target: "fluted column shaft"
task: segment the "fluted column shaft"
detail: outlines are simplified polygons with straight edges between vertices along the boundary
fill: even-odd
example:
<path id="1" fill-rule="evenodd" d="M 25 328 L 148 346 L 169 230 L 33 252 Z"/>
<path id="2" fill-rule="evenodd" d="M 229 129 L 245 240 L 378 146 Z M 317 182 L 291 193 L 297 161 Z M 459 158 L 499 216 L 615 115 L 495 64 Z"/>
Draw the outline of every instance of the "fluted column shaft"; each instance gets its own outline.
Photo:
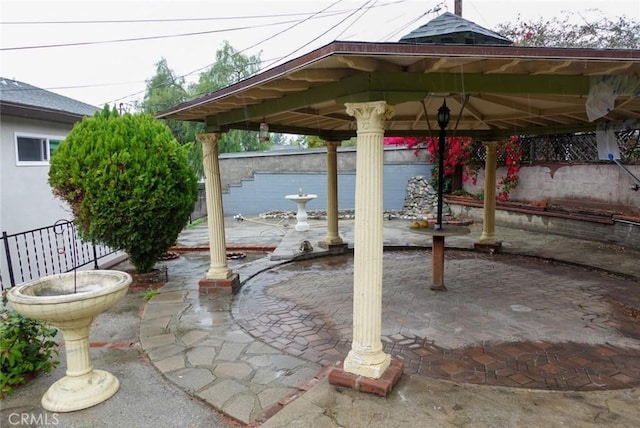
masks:
<path id="1" fill-rule="evenodd" d="M 232 275 L 232 271 L 228 268 L 226 256 L 226 244 L 222 198 L 222 189 L 219 166 L 217 142 L 220 137 L 220 133 L 197 134 L 196 139 L 202 144 L 203 154 L 203 162 L 205 177 L 205 186 L 207 210 L 207 220 L 209 237 L 210 257 L 210 267 L 206 275 L 206 279 L 229 279 Z"/>
<path id="2" fill-rule="evenodd" d="M 357 149 L 356 172 L 354 259 L 353 326 L 353 338 L 352 347 L 344 362 L 344 371 L 372 378 L 380 378 L 390 363 L 390 355 L 383 353 L 381 340 L 382 306 L 383 242 L 383 143 L 385 119 L 392 117 L 394 113 L 394 108 L 383 101 L 363 103 L 346 103 L 346 112 L 357 119 Z"/>
<path id="3" fill-rule="evenodd" d="M 327 234 L 323 241 L 330 245 L 338 245 L 343 243 L 343 239 L 339 236 L 338 225 L 338 182 L 337 159 L 337 148 L 342 143 L 338 142 L 326 142 L 327 154 Z"/>
<path id="4" fill-rule="evenodd" d="M 479 242 L 482 244 L 495 244 L 497 240 L 495 233 L 496 188 L 497 151 L 498 142 L 488 142 L 484 144 L 486 153 L 485 160 L 484 202 L 483 205 L 483 230 Z"/>

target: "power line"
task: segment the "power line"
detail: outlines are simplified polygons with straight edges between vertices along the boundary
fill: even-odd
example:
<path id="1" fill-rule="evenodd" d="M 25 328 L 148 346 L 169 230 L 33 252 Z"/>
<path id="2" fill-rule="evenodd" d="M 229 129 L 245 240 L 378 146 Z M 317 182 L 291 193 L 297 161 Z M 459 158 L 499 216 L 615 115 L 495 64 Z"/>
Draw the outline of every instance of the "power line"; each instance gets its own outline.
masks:
<path id="1" fill-rule="evenodd" d="M 180 37 L 194 35 L 229 31 L 233 31 L 278 25 L 294 22 L 290 27 L 271 36 L 263 39 L 260 42 L 237 52 L 240 53 L 264 43 L 274 38 L 311 19 L 324 18 L 339 15 L 351 12 L 347 17 L 318 36 L 301 47 L 282 57 L 263 60 L 260 63 L 272 62 L 274 64 L 289 57 L 320 38 L 338 26 L 342 24 L 356 13 L 365 9 L 365 6 L 367 11 L 374 8 L 391 6 L 407 2 L 404 0 L 395 0 L 384 3 L 367 6 L 372 0 L 356 9 L 350 9 L 335 11 L 328 11 L 328 9 L 343 1 L 339 0 L 319 12 L 302 14 L 287 14 L 265 15 L 265 17 L 271 17 L 306 16 L 306 18 L 299 21 L 283 21 L 275 24 L 271 24 L 260 26 L 252 26 L 193 33 L 185 33 L 174 35 L 169 35 L 124 39 L 109 41 L 83 42 L 68 44 L 53 45 L 52 47 L 121 42 L 129 41 L 144 40 L 159 38 Z M 49 88 L 47 89 L 70 89 L 125 85 L 129 84 L 142 83 L 142 81 L 131 82 L 90 85 L 64 86 Z M 109 104 L 137 96 L 146 92 L 146 88 L 142 90 L 101 104 Z M 207 68 L 214 64 L 214 62 L 177 77 L 185 77 Z M 123 22 L 154 22 L 155 20 L 128 20 Z M 76 22 L 81 23 L 86 21 L 66 21 L 63 23 Z M 0 50 L 12 50 L 17 48 L 0 48 Z M 44 48 L 49 46 L 36 46 L 32 49 L 40 48 Z M 206 20 L 210 18 L 193 18 L 200 20 Z M 180 21 L 183 19 L 172 19 L 171 21 Z M 108 21 L 90 21 L 105 23 Z M 267 68 L 268 67 L 262 67 L 259 72 Z M 256 18 L 259 16 L 251 16 L 248 18 Z M 166 20 L 157 20 L 163 23 Z M 58 21 L 48 21 L 53 23 Z"/>
<path id="2" fill-rule="evenodd" d="M 292 51 L 288 54 L 281 58 L 273 62 L 265 68 L 268 68 L 300 51 L 302 49 L 327 34 L 327 33 L 346 21 L 350 17 L 363 7 L 354 10 L 354 11 L 341 21 L 339 22 L 308 42 Z M 329 6 L 322 10 L 326 10 L 331 7 L 341 2 L 343 0 L 338 0 Z"/>
<path id="3" fill-rule="evenodd" d="M 276 26 L 296 21 L 283 21 L 280 22 L 255 26 L 248 26 L 197 32 L 175 34 L 171 35 L 164 35 L 141 37 L 118 39 L 102 41 L 92 41 L 67 43 L 44 45 L 25 46 L 4 48 L 0 48 L 0 51 L 8 51 L 23 50 L 66 47 L 103 44 L 150 40 L 192 36 L 234 31 L 238 31 L 263 27 Z"/>
<path id="4" fill-rule="evenodd" d="M 343 0 L 338 0 L 326 8 L 320 11 L 310 15 L 306 18 L 274 34 L 269 37 L 258 42 L 240 51 L 243 52 L 253 48 L 268 41 L 273 39 L 279 35 L 284 33 L 311 19 L 312 19 L 316 16 L 324 13 L 330 8 L 334 5 L 338 3 Z"/>
<path id="5" fill-rule="evenodd" d="M 401 31 L 405 31 L 406 28 L 421 20 L 424 17 L 430 14 L 439 12 L 444 5 L 445 7 L 445 0 L 442 0 L 434 6 L 415 18 L 404 24 L 400 27 L 384 36 L 381 40 L 387 41 L 391 39 L 396 37 Z"/>
<path id="6" fill-rule="evenodd" d="M 303 16 L 309 15 L 309 13 L 278 13 L 280 14 L 257 15 L 240 16 L 218 17 L 192 18 L 169 18 L 147 19 L 104 20 L 78 20 L 56 21 L 0 21 L 0 25 L 58 25 L 81 24 L 118 24 L 141 23 L 183 22 L 203 22 L 216 21 L 254 19 L 277 18 Z M 349 11 L 334 11 L 326 14 L 326 16 L 338 15 Z"/>
<path id="7" fill-rule="evenodd" d="M 262 60 L 261 64 L 272 60 L 271 64 L 260 69 L 260 72 L 266 69 L 300 51 L 301 49 L 325 35 L 333 29 L 345 22 L 349 18 L 359 11 L 363 10 L 367 4 L 371 2 L 370 0 L 366 3 L 353 11 L 344 19 L 301 47 L 296 49 L 288 54 L 279 58 L 266 60 Z M 329 6 L 315 13 L 282 31 L 279 32 L 262 40 L 262 41 L 242 50 L 238 51 L 239 54 L 249 49 L 253 48 L 274 38 L 283 33 L 290 30 L 295 27 L 318 15 L 326 13 L 328 9 L 341 2 L 343 0 L 338 0 Z M 381 4 L 376 4 L 366 7 L 366 11 L 374 8 L 400 4 L 405 2 L 408 0 L 396 0 L 394 1 Z M 137 92 L 108 102 L 103 104 L 110 104 L 124 99 L 133 97 L 142 94 L 146 92 L 146 87 L 145 89 Z M 212 63 L 177 77 L 182 78 L 204 69 L 214 64 Z M 204 94 L 195 94 L 192 96 L 197 97 Z M 422 17 L 433 10 L 430 10 L 421 16 Z M 407 24 L 408 25 L 416 21 L 414 20 Z"/>

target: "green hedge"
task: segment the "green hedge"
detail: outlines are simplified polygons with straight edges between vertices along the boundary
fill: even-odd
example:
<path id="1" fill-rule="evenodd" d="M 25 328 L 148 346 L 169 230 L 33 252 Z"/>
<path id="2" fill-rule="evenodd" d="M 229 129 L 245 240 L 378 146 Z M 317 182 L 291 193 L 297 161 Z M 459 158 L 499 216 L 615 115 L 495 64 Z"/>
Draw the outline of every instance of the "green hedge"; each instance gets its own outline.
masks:
<path id="1" fill-rule="evenodd" d="M 49 181 L 55 195 L 68 202 L 72 209 L 79 232 L 83 238 L 126 251 L 138 272 L 150 272 L 158 259 L 176 240 L 178 235 L 187 223 L 197 198 L 197 178 L 187 159 L 187 147 L 179 145 L 166 125 L 147 114 L 120 114 L 106 107 L 101 112 L 78 123 L 52 154 Z"/>

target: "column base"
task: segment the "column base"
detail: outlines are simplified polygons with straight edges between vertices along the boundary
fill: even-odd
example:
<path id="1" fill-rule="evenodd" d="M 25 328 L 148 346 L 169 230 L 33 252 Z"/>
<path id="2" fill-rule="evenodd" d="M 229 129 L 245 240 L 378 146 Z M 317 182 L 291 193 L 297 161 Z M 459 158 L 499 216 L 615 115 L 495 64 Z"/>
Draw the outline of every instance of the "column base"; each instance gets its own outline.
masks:
<path id="1" fill-rule="evenodd" d="M 335 244 L 326 242 L 327 241 L 318 241 L 318 247 L 328 250 L 329 254 L 341 254 L 345 253 L 348 248 L 348 244 L 343 242 Z"/>
<path id="2" fill-rule="evenodd" d="M 501 252 L 502 248 L 502 241 L 498 241 L 493 243 L 488 243 L 478 242 L 474 243 L 474 249 L 485 252 L 493 253 L 497 253 Z"/>
<path id="3" fill-rule="evenodd" d="M 43 408 L 51 412 L 71 412 L 88 408 L 105 401 L 111 397 L 118 391 L 120 384 L 118 379 L 110 373 L 102 370 L 93 370 L 86 374 L 79 376 L 66 376 L 53 383 L 42 398 L 41 403 Z"/>
<path id="4" fill-rule="evenodd" d="M 379 379 L 375 379 L 346 372 L 343 367 L 343 362 L 338 363 L 336 367 L 331 370 L 328 378 L 331 385 L 344 387 L 356 390 L 362 392 L 375 394 L 384 397 L 388 396 L 403 374 L 404 363 L 400 360 L 392 358 L 390 364 Z"/>
<path id="5" fill-rule="evenodd" d="M 239 291 L 241 286 L 239 278 L 239 274 L 235 273 L 228 279 L 209 279 L 205 277 L 199 281 L 199 294 L 210 294 L 222 292 L 231 292 L 235 294 Z"/>

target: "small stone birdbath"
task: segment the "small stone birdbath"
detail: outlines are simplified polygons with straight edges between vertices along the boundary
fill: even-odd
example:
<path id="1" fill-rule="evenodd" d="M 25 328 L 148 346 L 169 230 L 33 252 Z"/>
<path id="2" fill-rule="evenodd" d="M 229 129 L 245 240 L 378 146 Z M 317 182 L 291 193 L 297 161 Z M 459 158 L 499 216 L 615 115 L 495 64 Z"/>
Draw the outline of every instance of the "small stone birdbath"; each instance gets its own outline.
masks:
<path id="1" fill-rule="evenodd" d="M 64 338 L 67 363 L 66 375 L 54 383 L 44 395 L 41 401 L 43 409 L 53 412 L 69 412 L 84 409 L 105 401 L 116 393 L 119 388 L 119 380 L 109 372 L 94 369 L 91 361 L 89 345 L 89 329 L 94 319 L 101 313 L 112 307 L 125 296 L 132 281 L 131 276 L 125 272 L 105 270 L 73 272 L 48 276 L 10 289 L 7 297 L 13 308 L 25 317 L 44 321 L 60 330 Z"/>
<path id="2" fill-rule="evenodd" d="M 307 194 L 302 192 L 302 189 L 300 189 L 298 194 L 286 195 L 285 198 L 294 202 L 297 206 L 297 213 L 296 215 L 297 223 L 294 230 L 299 231 L 305 231 L 309 230 L 309 225 L 307 221 L 308 216 L 306 210 L 306 204 L 311 200 L 317 198 L 317 195 L 313 194 Z"/>

